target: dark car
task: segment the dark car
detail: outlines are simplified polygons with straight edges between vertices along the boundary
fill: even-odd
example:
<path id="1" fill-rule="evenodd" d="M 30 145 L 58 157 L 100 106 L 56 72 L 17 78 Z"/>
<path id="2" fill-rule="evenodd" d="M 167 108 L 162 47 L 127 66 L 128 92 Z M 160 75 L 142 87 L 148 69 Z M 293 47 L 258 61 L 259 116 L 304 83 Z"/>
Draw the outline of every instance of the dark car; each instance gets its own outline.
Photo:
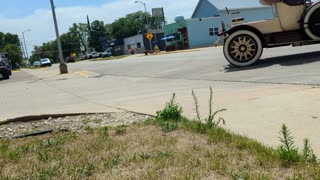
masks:
<path id="1" fill-rule="evenodd" d="M 75 62 L 75 58 L 71 57 L 69 57 L 69 56 L 65 58 L 65 62 L 68 63 L 74 63 Z"/>
<path id="2" fill-rule="evenodd" d="M 40 60 L 40 66 L 42 67 L 49 66 L 50 67 L 52 65 L 50 59 L 46 58 L 44 58 Z"/>
<path id="3" fill-rule="evenodd" d="M 12 74 L 11 71 L 11 69 L 9 63 L 7 63 L 1 56 L 0 58 L 0 73 L 3 77 L 3 79 L 9 79 L 11 74 Z"/>

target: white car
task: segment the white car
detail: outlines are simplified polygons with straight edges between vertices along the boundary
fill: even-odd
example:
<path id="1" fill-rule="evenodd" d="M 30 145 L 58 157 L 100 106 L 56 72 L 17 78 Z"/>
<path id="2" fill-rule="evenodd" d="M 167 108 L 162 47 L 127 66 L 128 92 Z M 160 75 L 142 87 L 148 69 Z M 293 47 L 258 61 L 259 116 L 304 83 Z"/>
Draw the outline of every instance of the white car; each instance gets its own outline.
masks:
<path id="1" fill-rule="evenodd" d="M 112 51 L 113 50 L 109 49 L 105 51 L 100 54 L 104 57 L 107 57 L 112 56 Z"/>
<path id="2" fill-rule="evenodd" d="M 40 66 L 42 67 L 49 66 L 50 67 L 52 65 L 50 59 L 46 58 L 44 58 L 40 60 Z"/>
<path id="3" fill-rule="evenodd" d="M 97 52 L 93 51 L 95 52 L 92 52 L 87 55 L 88 59 L 95 58 L 97 58 L 101 56 L 101 54 Z"/>
<path id="4" fill-rule="evenodd" d="M 227 31 L 222 32 L 220 35 L 225 37 L 223 51 L 226 59 L 233 65 L 241 67 L 244 66 L 248 66 L 253 64 L 259 60 L 262 54 L 264 48 L 270 48 L 290 45 L 295 46 L 311 45 L 312 44 L 320 43 L 320 1 L 312 2 L 309 0 L 260 0 L 260 3 L 268 6 L 272 6 L 275 15 L 273 19 L 246 23 L 239 23 L 235 24 Z M 224 23 L 221 24 L 224 28 Z"/>

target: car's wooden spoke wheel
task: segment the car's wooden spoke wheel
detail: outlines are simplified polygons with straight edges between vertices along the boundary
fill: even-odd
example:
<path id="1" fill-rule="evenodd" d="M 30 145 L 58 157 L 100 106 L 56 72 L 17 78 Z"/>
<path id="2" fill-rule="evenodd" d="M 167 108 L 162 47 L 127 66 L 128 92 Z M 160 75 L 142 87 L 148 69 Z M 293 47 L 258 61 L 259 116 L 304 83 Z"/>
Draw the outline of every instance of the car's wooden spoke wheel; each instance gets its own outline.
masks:
<path id="1" fill-rule="evenodd" d="M 260 38 L 254 33 L 250 31 L 244 30 L 240 30 L 242 31 L 237 31 L 233 33 L 229 36 L 225 42 L 224 49 L 224 53 L 227 60 L 232 64 L 236 66 L 247 66 L 251 65 L 257 61 L 261 56 L 263 48 L 262 45 Z"/>
<path id="2" fill-rule="evenodd" d="M 308 36 L 312 39 L 315 40 L 320 40 L 320 2 L 313 4 L 308 10 L 304 18 L 303 24 L 303 28 Z"/>
<path id="3" fill-rule="evenodd" d="M 255 40 L 251 37 L 246 35 L 240 35 L 232 39 L 231 44 L 229 48 L 229 52 L 232 56 L 233 59 L 240 62 L 244 61 L 248 61 L 252 59 L 256 55 L 257 51 L 257 44 Z"/>

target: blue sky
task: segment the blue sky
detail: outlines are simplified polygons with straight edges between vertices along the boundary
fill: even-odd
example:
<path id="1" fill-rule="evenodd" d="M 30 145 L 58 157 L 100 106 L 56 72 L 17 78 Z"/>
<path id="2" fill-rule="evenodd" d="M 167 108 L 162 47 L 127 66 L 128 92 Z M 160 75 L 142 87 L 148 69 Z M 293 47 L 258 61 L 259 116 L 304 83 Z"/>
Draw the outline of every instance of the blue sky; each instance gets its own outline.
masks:
<path id="1" fill-rule="evenodd" d="M 35 10 L 40 9 L 50 9 L 50 0 L 10 0 L 5 3 L 1 4 L 1 7 L 0 16 L 4 17 L 13 18 L 19 18 L 25 16 L 34 12 Z M 100 6 L 104 4 L 111 3 L 114 1 L 110 0 L 55 0 L 55 3 L 57 7 L 62 7 L 85 6 Z M 256 0 L 209 0 L 215 2 L 216 6 L 219 7 L 223 7 L 227 6 L 231 8 L 241 7 L 254 6 L 258 6 L 260 1 Z"/>
<path id="2" fill-rule="evenodd" d="M 8 32 L 17 34 L 21 37 L 22 32 L 29 29 L 32 30 L 25 33 L 26 41 L 29 54 L 31 54 L 34 45 L 41 45 L 41 44 L 55 39 L 55 35 L 50 4 L 50 0 L 1 0 L 0 22 L 6 25 L 0 27 L 0 32 Z M 86 16 L 89 15 L 91 21 L 96 20 L 100 20 L 106 23 L 111 23 L 116 19 L 123 17 L 127 14 L 139 11 L 144 9 L 143 5 L 138 3 L 134 3 L 135 0 L 54 0 L 56 6 L 56 10 L 60 32 L 60 34 L 67 32 L 72 23 L 86 23 Z M 190 18 L 199 0 L 140 0 L 146 3 L 148 12 L 151 12 L 151 8 L 163 7 L 168 23 L 173 22 L 176 16 L 185 16 L 186 18 Z M 254 6 L 259 6 L 259 0 L 209 0 L 214 2 L 218 7 L 223 8 L 227 6 L 231 8 Z"/>

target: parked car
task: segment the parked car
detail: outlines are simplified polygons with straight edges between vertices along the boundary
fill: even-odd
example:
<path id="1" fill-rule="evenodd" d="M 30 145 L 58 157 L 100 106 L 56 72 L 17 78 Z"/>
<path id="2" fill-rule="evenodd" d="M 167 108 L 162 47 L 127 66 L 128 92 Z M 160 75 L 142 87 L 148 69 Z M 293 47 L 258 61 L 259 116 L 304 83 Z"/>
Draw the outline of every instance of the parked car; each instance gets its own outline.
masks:
<path id="1" fill-rule="evenodd" d="M 12 74 L 11 72 L 11 68 L 9 64 L 5 59 L 0 56 L 0 73 L 3 77 L 3 79 L 9 79 L 11 74 Z"/>
<path id="2" fill-rule="evenodd" d="M 68 63 L 74 63 L 75 61 L 76 60 L 72 57 L 69 56 L 65 58 L 65 62 Z"/>
<path id="3" fill-rule="evenodd" d="M 80 56 L 80 60 L 86 60 L 87 59 L 87 55 L 85 54 L 81 55 Z"/>
<path id="4" fill-rule="evenodd" d="M 113 50 L 109 49 L 107 50 L 106 50 L 103 52 L 101 54 L 102 57 L 107 57 L 112 56 L 112 51 Z"/>
<path id="5" fill-rule="evenodd" d="M 94 52 L 89 53 L 87 56 L 88 59 L 95 58 L 97 58 L 101 56 L 101 54 L 97 52 L 93 51 Z"/>
<path id="6" fill-rule="evenodd" d="M 42 67 L 46 67 L 46 66 L 50 67 L 52 64 L 49 58 L 44 58 L 40 60 L 40 66 Z"/>
<path id="7" fill-rule="evenodd" d="M 13 63 L 12 66 L 12 70 L 15 70 L 20 69 L 20 64 L 18 63 Z"/>
<path id="8" fill-rule="evenodd" d="M 33 67 L 40 67 L 41 65 L 40 61 L 34 61 L 33 63 Z"/>
<path id="9" fill-rule="evenodd" d="M 253 22 L 244 22 L 240 23 L 235 18 L 233 22 L 236 22 L 230 29 L 221 33 L 219 37 L 223 36 L 225 40 L 223 50 L 225 57 L 230 64 L 237 66 L 248 66 L 253 64 L 259 60 L 262 54 L 264 48 L 272 48 L 289 45 L 296 46 L 302 46 L 320 43 L 320 1 L 312 2 L 309 0 L 260 0 L 261 4 L 269 6 L 272 6 L 275 16 L 273 19 Z M 222 22 L 222 29 L 224 29 L 224 22 Z"/>

